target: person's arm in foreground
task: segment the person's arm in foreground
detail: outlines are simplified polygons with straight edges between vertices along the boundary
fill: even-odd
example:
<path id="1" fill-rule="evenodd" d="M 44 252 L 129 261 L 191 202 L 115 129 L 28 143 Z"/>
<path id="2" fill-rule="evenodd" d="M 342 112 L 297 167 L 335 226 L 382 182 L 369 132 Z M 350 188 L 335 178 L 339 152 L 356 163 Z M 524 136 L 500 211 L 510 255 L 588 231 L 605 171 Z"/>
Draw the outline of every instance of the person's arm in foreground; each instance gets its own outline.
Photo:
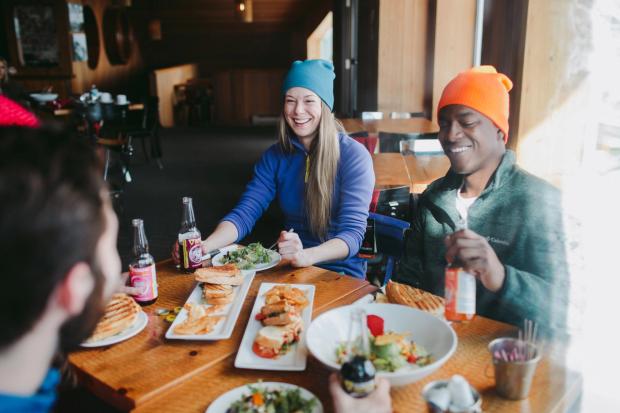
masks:
<path id="1" fill-rule="evenodd" d="M 341 386 L 337 373 L 331 373 L 329 380 L 329 389 L 333 399 L 334 409 L 335 413 L 388 413 L 392 412 L 389 382 L 383 378 L 376 378 L 376 388 L 371 394 L 364 398 L 355 398 L 346 393 Z"/>

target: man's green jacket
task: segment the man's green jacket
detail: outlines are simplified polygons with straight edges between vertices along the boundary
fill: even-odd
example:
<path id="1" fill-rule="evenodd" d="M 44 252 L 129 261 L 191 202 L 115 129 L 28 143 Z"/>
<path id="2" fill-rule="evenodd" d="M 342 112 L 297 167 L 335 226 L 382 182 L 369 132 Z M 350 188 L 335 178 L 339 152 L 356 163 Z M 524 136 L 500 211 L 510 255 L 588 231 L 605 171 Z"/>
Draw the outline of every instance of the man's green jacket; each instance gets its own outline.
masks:
<path id="1" fill-rule="evenodd" d="M 469 229 L 486 238 L 505 268 L 506 279 L 501 289 L 494 293 L 486 289 L 477 280 L 477 314 L 516 325 L 521 326 L 525 318 L 537 321 L 547 332 L 565 328 L 568 286 L 568 279 L 560 191 L 548 183 L 526 172 L 515 164 L 515 154 L 508 149 L 486 188 L 469 208 L 467 224 Z M 446 263 L 444 238 L 455 231 L 455 223 L 459 221 L 459 215 L 456 209 L 456 194 L 462 184 L 463 176 L 449 171 L 446 176 L 432 183 L 420 197 L 416 209 L 412 227 L 406 238 L 404 255 L 394 279 L 442 296 L 444 292 L 444 275 Z"/>

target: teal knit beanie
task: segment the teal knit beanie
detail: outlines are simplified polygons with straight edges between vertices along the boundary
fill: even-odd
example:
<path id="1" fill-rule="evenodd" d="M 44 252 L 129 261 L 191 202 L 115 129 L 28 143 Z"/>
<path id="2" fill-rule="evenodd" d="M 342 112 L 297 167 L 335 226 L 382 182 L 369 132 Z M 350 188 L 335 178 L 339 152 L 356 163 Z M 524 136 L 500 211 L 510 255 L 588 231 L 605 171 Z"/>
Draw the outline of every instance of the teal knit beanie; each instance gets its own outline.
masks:
<path id="1" fill-rule="evenodd" d="M 335 78 L 334 67 L 332 63 L 326 60 L 316 59 L 317 60 L 294 61 L 283 83 L 282 90 L 283 95 L 290 89 L 294 87 L 302 87 L 310 90 L 317 94 L 332 111 L 333 109 L 334 100 L 333 83 Z"/>

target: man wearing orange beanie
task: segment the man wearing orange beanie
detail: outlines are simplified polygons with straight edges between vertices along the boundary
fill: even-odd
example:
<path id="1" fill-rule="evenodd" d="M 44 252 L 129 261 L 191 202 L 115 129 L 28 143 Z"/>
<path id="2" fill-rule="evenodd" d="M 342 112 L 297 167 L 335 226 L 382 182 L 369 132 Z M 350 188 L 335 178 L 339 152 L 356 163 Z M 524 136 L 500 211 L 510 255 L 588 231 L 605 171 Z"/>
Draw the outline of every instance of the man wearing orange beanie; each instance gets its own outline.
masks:
<path id="1" fill-rule="evenodd" d="M 445 264 L 458 260 L 477 280 L 476 314 L 521 326 L 525 318 L 537 321 L 548 333 L 558 332 L 565 327 L 568 276 L 566 267 L 559 191 L 548 183 L 524 171 L 515 164 L 515 153 L 505 147 L 508 138 L 509 92 L 512 87 L 510 79 L 490 66 L 481 66 L 460 73 L 445 87 L 438 105 L 439 140 L 452 165 L 446 176 L 432 183 L 420 197 L 410 233 L 406 240 L 406 250 L 395 279 L 440 295 L 444 294 Z"/>

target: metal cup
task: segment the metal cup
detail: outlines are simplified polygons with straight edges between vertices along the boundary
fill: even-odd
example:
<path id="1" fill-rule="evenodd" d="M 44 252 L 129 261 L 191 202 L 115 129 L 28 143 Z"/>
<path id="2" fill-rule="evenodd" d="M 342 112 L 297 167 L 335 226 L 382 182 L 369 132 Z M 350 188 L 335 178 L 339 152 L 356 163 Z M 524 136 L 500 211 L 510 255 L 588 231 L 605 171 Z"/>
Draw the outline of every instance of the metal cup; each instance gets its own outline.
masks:
<path id="1" fill-rule="evenodd" d="M 541 357 L 539 349 L 536 345 L 512 338 L 499 338 L 492 341 L 488 347 L 493 361 L 495 376 L 495 385 L 497 393 L 503 397 L 512 400 L 519 400 L 527 398 L 529 394 L 534 374 L 538 363 Z M 509 355 L 516 351 L 522 351 L 525 346 L 525 354 L 532 356 L 522 361 L 505 361 L 494 356 L 497 352 L 502 353 L 502 351 Z"/>

